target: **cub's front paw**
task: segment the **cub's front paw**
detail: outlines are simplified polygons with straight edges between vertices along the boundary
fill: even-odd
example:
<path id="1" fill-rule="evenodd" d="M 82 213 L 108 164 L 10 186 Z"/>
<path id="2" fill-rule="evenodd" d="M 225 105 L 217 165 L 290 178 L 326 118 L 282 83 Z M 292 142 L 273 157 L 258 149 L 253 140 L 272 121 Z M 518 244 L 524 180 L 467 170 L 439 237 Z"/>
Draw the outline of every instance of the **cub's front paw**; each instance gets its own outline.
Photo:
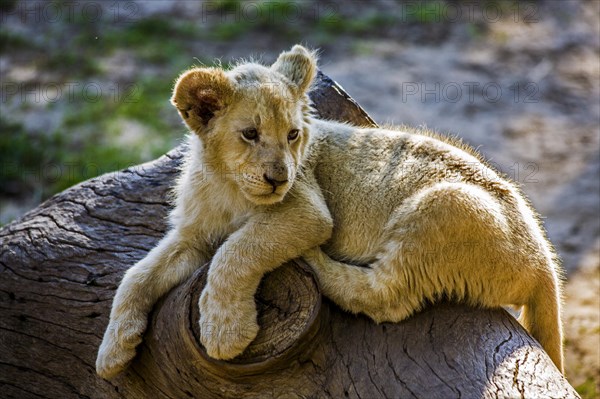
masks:
<path id="1" fill-rule="evenodd" d="M 207 285 L 199 301 L 200 317 L 201 342 L 204 346 L 209 356 L 216 359 L 229 360 L 242 353 L 257 335 L 259 328 L 256 321 L 257 315 L 253 297 L 246 301 L 217 300 L 211 289 Z"/>
<path id="2" fill-rule="evenodd" d="M 108 326 L 98 352 L 96 363 L 96 371 L 99 376 L 105 379 L 111 379 L 125 369 L 130 362 L 135 356 L 136 352 L 135 348 L 142 340 L 142 335 L 146 327 L 147 319 L 139 317 L 140 318 L 133 318 L 111 321 Z"/>

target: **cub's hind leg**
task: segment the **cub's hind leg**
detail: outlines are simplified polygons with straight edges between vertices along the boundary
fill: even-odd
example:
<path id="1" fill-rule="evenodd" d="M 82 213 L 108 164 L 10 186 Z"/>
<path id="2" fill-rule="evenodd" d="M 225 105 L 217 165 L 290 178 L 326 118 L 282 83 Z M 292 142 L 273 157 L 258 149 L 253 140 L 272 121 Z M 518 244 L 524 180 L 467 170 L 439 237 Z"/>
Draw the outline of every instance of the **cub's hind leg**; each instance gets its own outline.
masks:
<path id="1" fill-rule="evenodd" d="M 389 321 L 394 322 L 402 320 L 408 317 L 420 308 L 422 299 L 405 292 L 399 292 L 399 288 L 407 285 L 393 271 L 392 265 L 384 265 L 380 262 L 376 262 L 368 267 L 361 267 L 333 260 L 318 247 L 305 252 L 302 256 L 305 261 L 310 264 L 317 275 L 324 294 L 338 305 L 349 312 L 365 314 L 377 322 Z"/>
<path id="2" fill-rule="evenodd" d="M 556 274 L 544 248 L 545 242 L 537 242 L 532 231 L 539 227 L 527 224 L 515 205 L 519 200 L 507 198 L 504 204 L 480 187 L 464 183 L 440 183 L 421 191 L 409 198 L 395 211 L 386 227 L 386 240 L 376 261 L 367 268 L 360 268 L 332 260 L 318 249 L 313 249 L 303 256 L 316 270 L 325 294 L 348 311 L 365 313 L 376 321 L 399 321 L 419 309 L 424 300 L 435 300 L 443 296 L 467 302 L 474 306 L 495 307 L 509 304 L 526 305 L 526 327 L 542 344 L 558 367 L 562 367 L 561 337 Z M 556 287 L 546 294 L 545 285 Z M 539 281 L 550 281 L 546 285 Z M 543 302 L 535 298 L 546 298 Z"/>
<path id="3" fill-rule="evenodd" d="M 302 256 L 316 269 L 325 294 L 348 311 L 365 313 L 377 321 L 400 321 L 420 308 L 424 300 L 434 300 L 444 294 L 460 299 L 470 299 L 474 303 L 481 305 L 480 299 L 490 284 L 502 284 L 502 281 L 488 283 L 490 263 L 500 259 L 502 251 L 495 247 L 505 242 L 506 222 L 495 200 L 481 189 L 465 184 L 441 183 L 421 191 L 409 198 L 393 212 L 384 231 L 384 242 L 375 261 L 366 269 L 334 261 L 318 249 L 313 249 Z M 493 287 L 488 294 L 497 297 L 487 299 L 486 305 L 492 303 L 497 306 L 511 301 L 499 301 Z M 510 271 L 506 271 L 509 280 L 513 280 Z M 465 298 L 468 291 L 475 298 Z"/>
<path id="4" fill-rule="evenodd" d="M 408 237 L 416 243 L 410 259 L 411 269 L 419 274 L 424 296 L 447 295 L 475 306 L 498 307 L 509 304 L 520 306 L 524 304 L 524 312 L 520 320 L 532 336 L 538 340 L 561 372 L 563 366 L 562 345 L 562 330 L 560 312 L 560 282 L 558 276 L 558 266 L 550 246 L 526 201 L 513 189 L 507 186 L 493 188 L 498 194 L 493 195 L 478 186 L 462 183 L 440 183 L 416 195 L 407 210 L 400 217 L 396 231 L 405 241 Z"/>

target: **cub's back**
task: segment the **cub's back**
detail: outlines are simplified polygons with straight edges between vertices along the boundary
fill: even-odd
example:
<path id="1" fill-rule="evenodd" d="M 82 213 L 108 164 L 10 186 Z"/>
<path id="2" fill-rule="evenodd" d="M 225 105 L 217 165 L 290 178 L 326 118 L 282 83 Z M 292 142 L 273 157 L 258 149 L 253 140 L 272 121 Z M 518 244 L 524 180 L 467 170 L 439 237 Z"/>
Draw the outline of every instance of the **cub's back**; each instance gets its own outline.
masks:
<path id="1" fill-rule="evenodd" d="M 476 184 L 500 199 L 512 198 L 513 187 L 476 157 L 465 150 L 434 137 L 416 132 L 379 129 L 358 128 L 334 122 L 315 121 L 314 128 L 315 139 L 308 162 L 314 168 L 315 176 L 324 196 L 334 220 L 333 237 L 329 245 L 332 253 L 346 254 L 358 261 L 366 261 L 381 243 L 383 230 L 393 212 L 404 200 L 425 188 L 441 182 L 459 182 Z M 371 237 L 365 243 L 363 237 Z"/>

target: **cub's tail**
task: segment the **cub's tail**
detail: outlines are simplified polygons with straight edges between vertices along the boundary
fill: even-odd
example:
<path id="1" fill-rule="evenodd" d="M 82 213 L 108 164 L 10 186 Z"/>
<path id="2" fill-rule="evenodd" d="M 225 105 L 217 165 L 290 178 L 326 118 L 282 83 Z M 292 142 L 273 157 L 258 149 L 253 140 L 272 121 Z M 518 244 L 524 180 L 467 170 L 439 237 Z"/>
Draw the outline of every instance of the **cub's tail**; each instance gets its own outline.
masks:
<path id="1" fill-rule="evenodd" d="M 524 306 L 519 321 L 542 346 L 560 371 L 564 373 L 563 366 L 563 335 L 561 319 L 561 293 L 560 281 L 555 272 L 556 268 L 552 268 L 552 273 L 545 272 L 540 274 L 537 285 L 531 293 L 528 301 Z"/>

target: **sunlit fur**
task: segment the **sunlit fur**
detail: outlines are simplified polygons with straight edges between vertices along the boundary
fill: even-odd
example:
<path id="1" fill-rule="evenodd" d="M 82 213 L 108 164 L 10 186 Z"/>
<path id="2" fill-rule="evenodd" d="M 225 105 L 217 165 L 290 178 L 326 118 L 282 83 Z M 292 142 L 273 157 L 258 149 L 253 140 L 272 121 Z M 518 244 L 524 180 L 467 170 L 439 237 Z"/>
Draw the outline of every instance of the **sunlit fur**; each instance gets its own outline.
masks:
<path id="1" fill-rule="evenodd" d="M 175 206 L 171 214 L 172 229 L 150 253 L 127 272 L 115 296 L 110 321 L 97 357 L 97 372 L 107 379 L 124 369 L 134 355 L 146 325 L 147 316 L 158 299 L 203 264 L 210 261 L 208 281 L 199 301 L 201 340 L 210 356 L 229 360 L 242 352 L 258 333 L 254 294 L 263 274 L 300 255 L 316 270 L 324 294 L 348 311 L 366 314 L 377 322 L 403 320 L 433 300 L 448 298 L 487 308 L 511 304 L 524 307 L 521 322 L 541 344 L 562 371 L 562 329 L 560 319 L 560 281 L 558 261 L 534 211 L 515 185 L 486 165 L 473 150 L 455 140 L 441 138 L 428 131 L 406 128 L 368 129 L 312 118 L 307 94 L 316 73 L 316 55 L 296 45 L 269 67 L 249 62 L 226 72 L 218 68 L 194 68 L 179 76 L 172 100 L 190 130 L 186 160 L 175 189 Z M 248 140 L 242 133 L 250 127 L 258 131 L 258 140 Z M 264 176 L 275 176 L 283 183 L 275 187 Z M 296 140 L 288 140 L 291 129 L 301 130 Z"/>

